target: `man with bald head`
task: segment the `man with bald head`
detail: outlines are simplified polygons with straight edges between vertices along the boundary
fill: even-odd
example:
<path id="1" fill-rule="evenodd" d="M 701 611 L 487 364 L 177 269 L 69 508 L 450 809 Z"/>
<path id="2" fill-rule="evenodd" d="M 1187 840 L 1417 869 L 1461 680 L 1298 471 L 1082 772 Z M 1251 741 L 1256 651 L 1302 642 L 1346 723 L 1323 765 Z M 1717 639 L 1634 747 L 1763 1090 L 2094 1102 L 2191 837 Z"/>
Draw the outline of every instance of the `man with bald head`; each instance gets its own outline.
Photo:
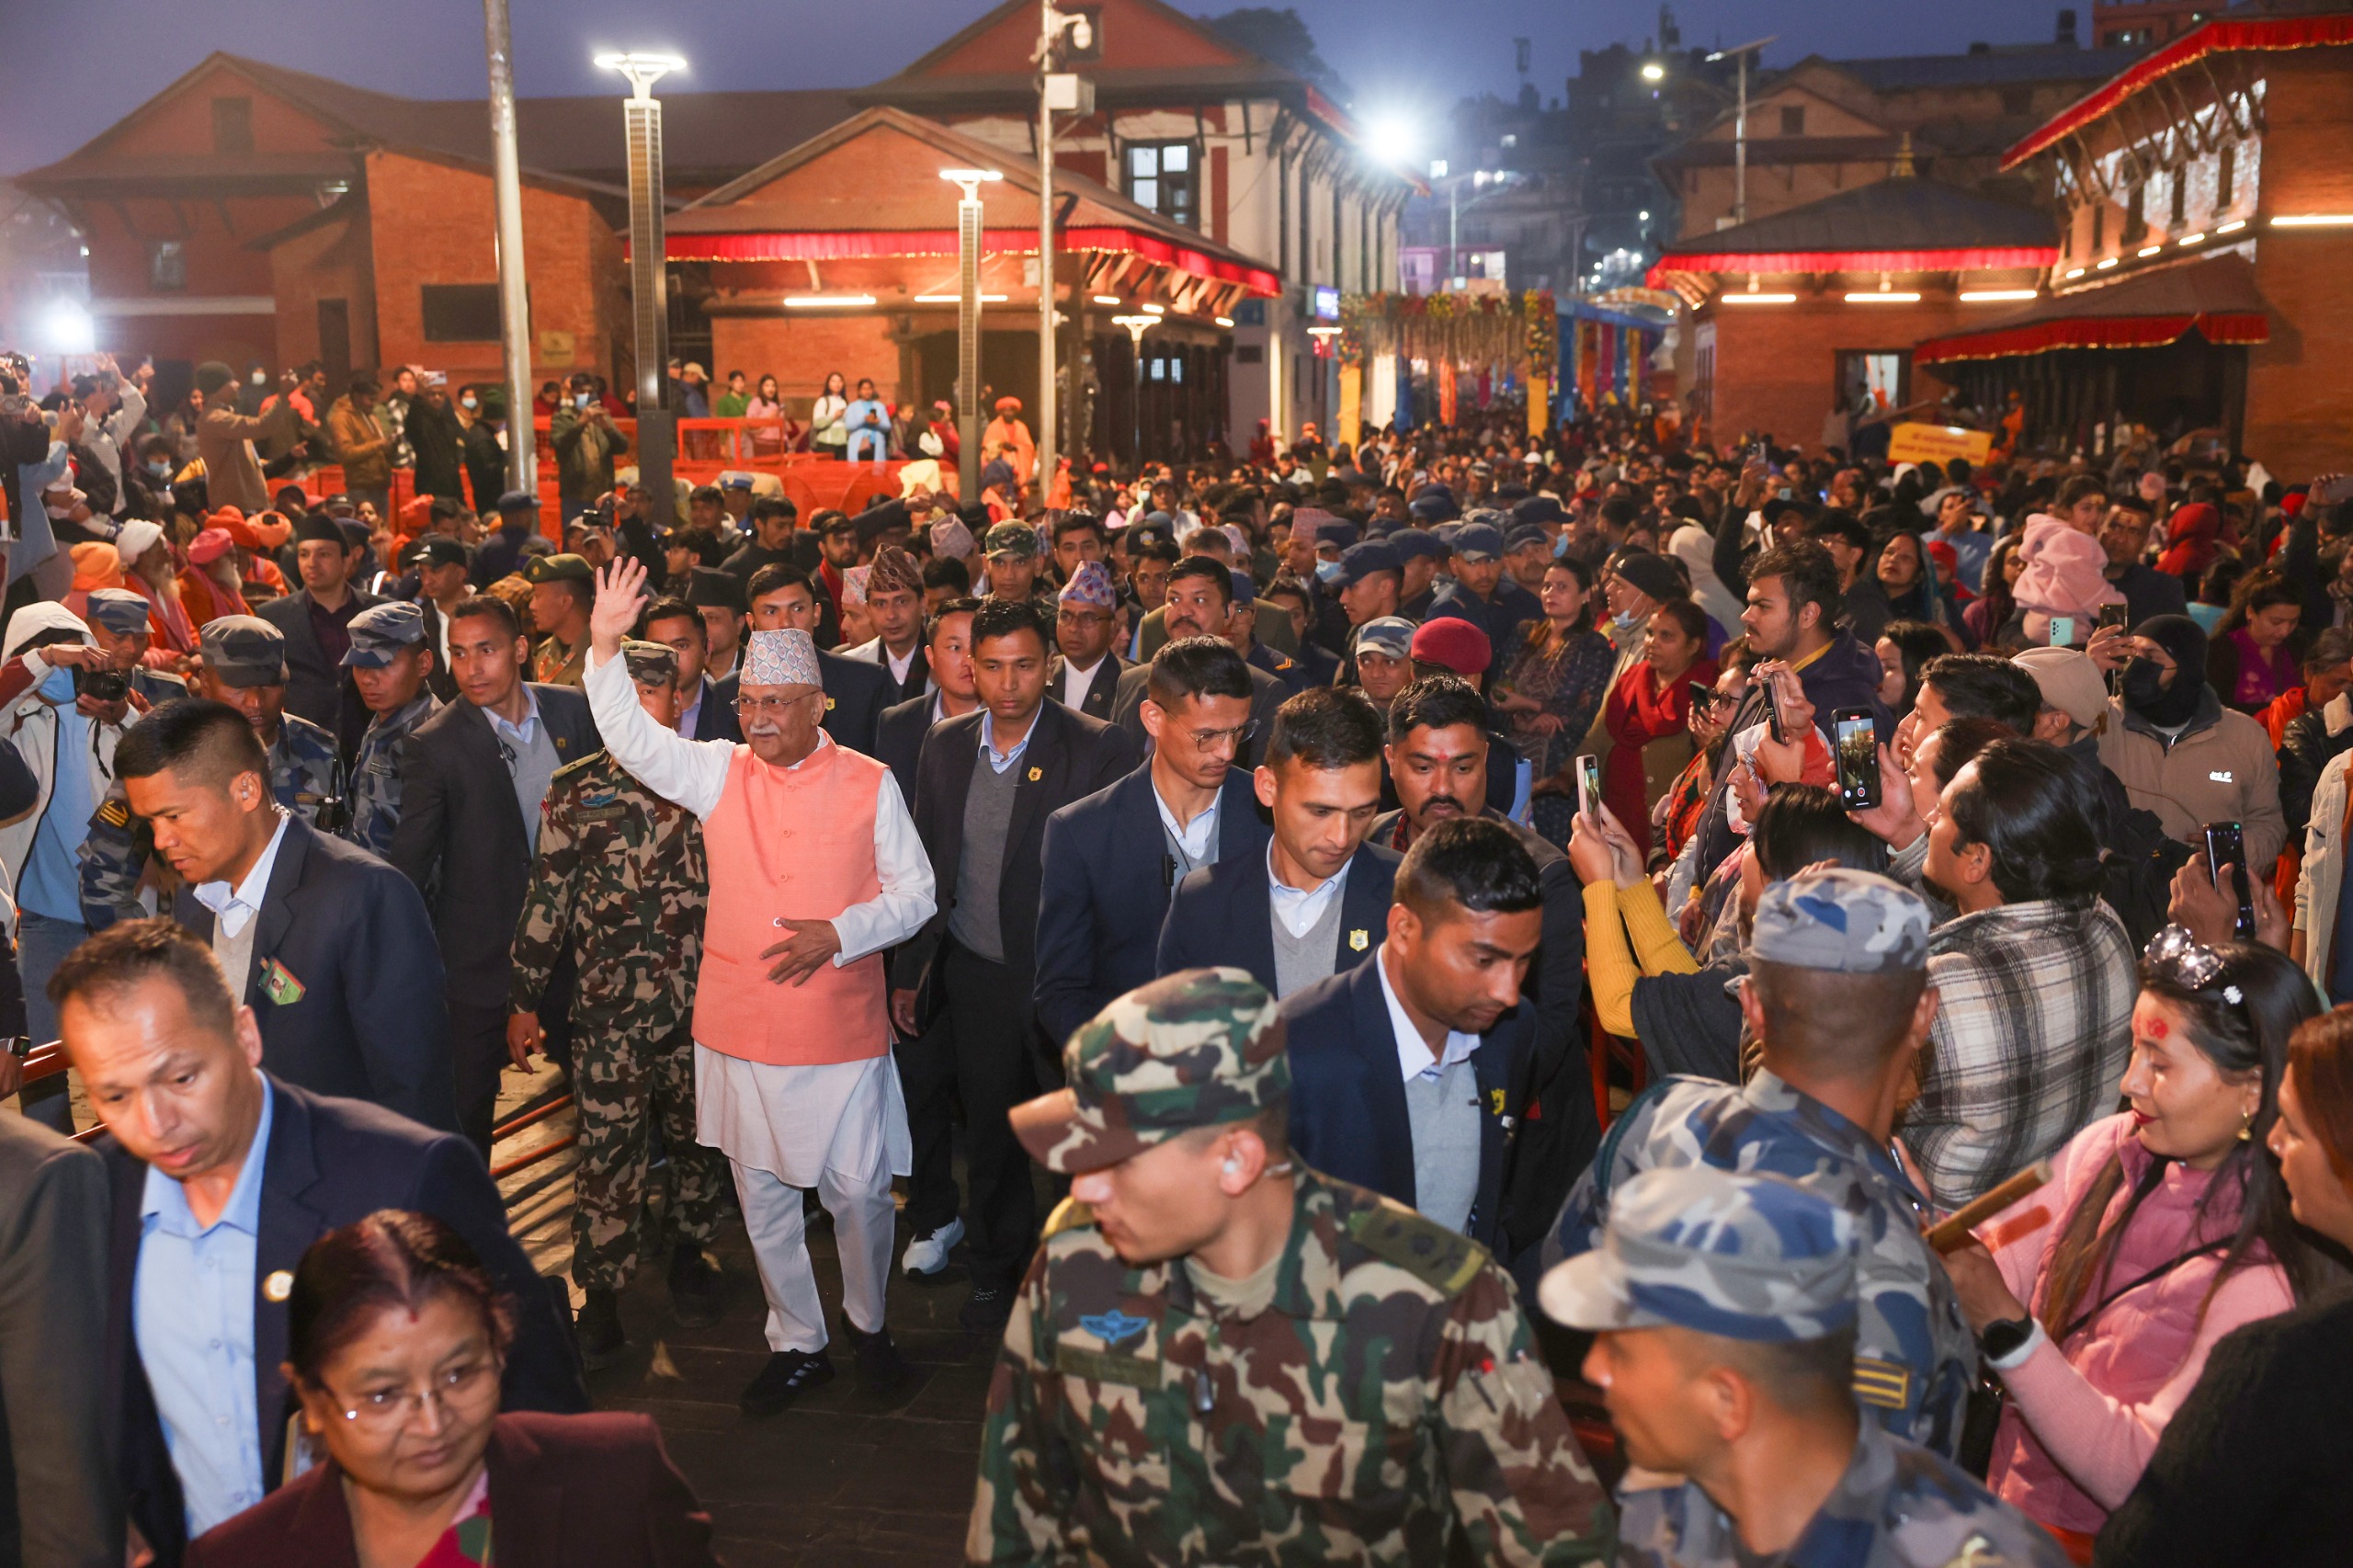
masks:
<path id="1" fill-rule="evenodd" d="M 905 1119 L 890 1059 L 883 952 L 919 930 L 935 912 L 933 871 L 892 773 L 881 762 L 835 744 L 821 727 L 826 699 L 813 639 L 802 627 L 751 631 L 734 691 L 743 742 L 688 740 L 643 710 L 620 653 L 646 602 L 643 566 L 623 559 L 599 575 L 583 684 L 612 759 L 647 789 L 699 817 L 710 871 L 703 947 L 692 1014 L 697 1139 L 729 1158 L 767 1302 L 768 1361 L 741 1397 L 746 1415 L 770 1415 L 834 1377 L 826 1324 L 803 1236 L 803 1192 L 813 1187 L 835 1222 L 843 1275 L 843 1326 L 854 1347 L 862 1383 L 878 1393 L 898 1386 L 907 1372 L 884 1326 L 884 1294 L 895 1220 L 891 1178 L 912 1168 Z"/>

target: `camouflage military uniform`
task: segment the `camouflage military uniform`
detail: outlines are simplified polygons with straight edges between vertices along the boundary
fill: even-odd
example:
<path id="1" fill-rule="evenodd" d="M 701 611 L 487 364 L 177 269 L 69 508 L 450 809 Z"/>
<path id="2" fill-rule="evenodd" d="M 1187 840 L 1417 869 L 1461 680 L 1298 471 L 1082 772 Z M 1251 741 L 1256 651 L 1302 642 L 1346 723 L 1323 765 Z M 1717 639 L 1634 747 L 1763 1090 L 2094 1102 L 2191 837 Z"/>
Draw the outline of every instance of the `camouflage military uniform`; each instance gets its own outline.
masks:
<path id="1" fill-rule="evenodd" d="M 394 713 L 375 716 L 366 730 L 355 755 L 351 780 L 351 812 L 344 836 L 381 857 L 388 854 L 400 810 L 401 784 L 399 759 L 400 744 L 421 723 L 438 710 L 439 703 L 429 691 L 421 691 L 417 698 Z"/>
<path id="2" fill-rule="evenodd" d="M 1869 1423 L 1859 1423 L 1854 1460 L 1794 1545 L 1773 1560 L 1783 1568 L 2060 1568 L 2070 1561 L 2054 1539 L 1949 1462 Z M 1734 1524 L 1696 1483 L 1644 1474 L 1620 1487 L 1620 1568 L 1735 1568 L 1757 1560 L 1741 1547 Z"/>
<path id="3" fill-rule="evenodd" d="M 151 708 L 165 702 L 187 697 L 189 693 L 186 681 L 180 676 L 138 665 L 130 672 L 131 690 Z"/>
<path id="4" fill-rule="evenodd" d="M 1640 1171 L 1699 1165 L 1785 1176 L 1818 1192 L 1858 1220 L 1862 1237 L 1858 1274 L 1861 1301 L 1855 1381 L 1858 1397 L 1888 1430 L 1949 1457 L 1959 1441 L 1967 1394 L 1975 1375 L 1977 1352 L 1943 1268 L 1935 1262 L 1919 1229 L 1927 1202 L 1889 1153 L 1849 1119 L 1760 1069 L 1745 1086 L 1679 1075 L 1654 1085 L 1612 1124 L 1599 1154 L 1574 1188 L 1544 1255 L 1549 1263 L 1592 1248 L 1613 1194 Z"/>
<path id="5" fill-rule="evenodd" d="M 146 912 L 138 900 L 138 887 L 152 850 L 152 836 L 144 821 L 130 812 L 123 785 L 118 778 L 93 813 L 80 853 L 84 917 L 94 931 L 124 918 L 141 918 Z M 298 813 L 313 825 L 331 832 L 347 812 L 346 778 L 334 738 L 322 727 L 290 713 L 281 716 L 278 735 L 267 749 L 270 788 L 278 804 Z M 323 808 L 330 820 L 321 824 Z"/>
<path id="6" fill-rule="evenodd" d="M 578 982 L 572 1010 L 580 1161 L 575 1175 L 574 1278 L 585 1289 L 619 1290 L 638 1262 L 637 1227 L 646 1196 L 649 1120 L 658 1116 L 673 1182 L 671 1211 L 680 1236 L 699 1245 L 715 1241 L 728 1177 L 719 1155 L 697 1142 L 690 1021 L 709 876 L 699 824 L 692 813 L 646 790 L 600 751 L 558 770 L 546 798 L 535 866 L 513 949 L 509 1011 L 535 1011 L 560 960 L 568 950 L 578 960 Z"/>
<path id="7" fill-rule="evenodd" d="M 1291 1228 L 1282 1249 L 1248 1280 L 1217 1280 L 1188 1257 L 1131 1267 L 1074 1200 L 1057 1210 L 1017 1296 L 992 1382 L 966 1555 L 972 1563 L 1214 1565 L 1439 1564 L 1462 1546 L 1482 1564 L 1607 1562 L 1612 1546 L 1611 1509 L 1574 1438 L 1509 1281 L 1478 1244 L 1371 1192 L 1291 1165 Z M 1117 1000 L 1073 1037 L 1064 1057 L 1070 1087 L 1014 1108 L 1016 1134 L 1051 1170 L 1083 1173 L 1113 1165 L 1181 1131 L 1237 1121 L 1282 1105 L 1290 1083 L 1274 999 L 1242 971 L 1218 969 L 1171 975 Z"/>

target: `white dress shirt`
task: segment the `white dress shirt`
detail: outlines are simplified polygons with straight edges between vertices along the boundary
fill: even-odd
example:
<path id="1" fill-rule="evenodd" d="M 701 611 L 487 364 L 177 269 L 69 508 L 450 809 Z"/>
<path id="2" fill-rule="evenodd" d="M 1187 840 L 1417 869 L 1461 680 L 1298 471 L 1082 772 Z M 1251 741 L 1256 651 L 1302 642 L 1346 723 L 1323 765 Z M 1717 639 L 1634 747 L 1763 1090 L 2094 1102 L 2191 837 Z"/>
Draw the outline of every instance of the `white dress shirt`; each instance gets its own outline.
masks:
<path id="1" fill-rule="evenodd" d="M 1076 710 L 1082 706 L 1091 690 L 1092 684 L 1110 660 L 1108 653 L 1092 665 L 1083 670 L 1066 658 L 1063 663 L 1063 695 L 1061 699 L 1065 706 Z"/>
<path id="2" fill-rule="evenodd" d="M 706 819 L 717 808 L 740 744 L 732 741 L 688 741 L 655 722 L 641 706 L 622 659 L 600 663 L 593 646 L 586 655 L 584 687 L 601 734 L 613 759 L 646 788 Z M 847 908 L 831 920 L 843 949 L 832 960 L 836 968 L 904 941 L 919 930 L 935 911 L 935 888 L 929 858 L 914 827 L 894 777 L 885 768 L 879 782 L 875 815 L 875 860 L 881 891 L 875 899 Z M 813 756 L 833 743 L 821 730 Z"/>
<path id="3" fill-rule="evenodd" d="M 1216 834 L 1222 791 L 1212 795 L 1210 804 L 1193 817 L 1188 824 L 1180 829 L 1167 803 L 1162 797 L 1155 782 L 1153 789 L 1153 798 L 1165 829 L 1183 852 L 1188 869 L 1203 865 Z"/>
<path id="4" fill-rule="evenodd" d="M 1480 1036 L 1449 1030 L 1442 1053 L 1434 1057 L 1426 1040 L 1403 1006 L 1386 971 L 1385 942 L 1372 955 L 1395 1038 L 1402 1080 L 1410 1081 L 1417 1077 L 1439 1078 L 1447 1069 L 1469 1059 L 1480 1045 Z"/>
<path id="5" fill-rule="evenodd" d="M 1267 849 L 1267 871 L 1273 914 L 1294 938 L 1304 936 L 1323 915 L 1329 904 L 1342 894 L 1353 858 L 1335 875 L 1313 889 L 1302 890 L 1284 883 L 1274 870 L 1273 855 L 1274 845 L 1270 839 Z"/>
<path id="6" fill-rule="evenodd" d="M 233 886 L 223 879 L 197 884 L 193 890 L 195 898 L 215 916 L 216 923 L 230 937 L 238 937 L 260 912 L 277 855 L 282 844 L 290 817 L 283 808 L 273 806 L 278 823 L 269 842 L 243 880 Z"/>

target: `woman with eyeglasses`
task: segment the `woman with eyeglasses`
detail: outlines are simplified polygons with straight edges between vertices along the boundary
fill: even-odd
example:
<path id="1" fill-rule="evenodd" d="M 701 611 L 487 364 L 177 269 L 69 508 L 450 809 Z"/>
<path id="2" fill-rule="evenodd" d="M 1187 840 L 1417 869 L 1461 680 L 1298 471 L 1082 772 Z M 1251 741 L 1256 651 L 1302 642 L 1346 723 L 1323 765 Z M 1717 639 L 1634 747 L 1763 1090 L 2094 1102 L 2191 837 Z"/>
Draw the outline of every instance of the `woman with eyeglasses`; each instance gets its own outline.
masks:
<path id="1" fill-rule="evenodd" d="M 315 1461 L 306 1472 L 189 1546 L 187 1568 L 460 1568 L 530 1559 L 577 1568 L 688 1568 L 713 1563 L 710 1522 L 666 1457 L 651 1418 L 635 1415 L 552 1415 L 498 1412 L 499 1376 L 510 1332 L 507 1310 L 468 1245 L 438 1219 L 389 1209 L 320 1237 L 302 1256 L 289 1297 L 288 1378 L 300 1401 L 300 1433 Z"/>
<path id="2" fill-rule="evenodd" d="M 1986 1481 L 2000 1497 L 2081 1547 L 2133 1489 L 2167 1425 L 2198 1380 L 2216 1342 L 2240 1326 L 2289 1311 L 2327 1279 L 2330 1269 L 2297 1226 L 2279 1163 L 2268 1149 L 2291 1034 L 2319 1010 L 2312 984 L 2283 953 L 2256 944 L 2207 947 L 2176 925 L 2161 930 L 2143 954 L 2128 1069 L 2120 1085 L 2131 1108 L 2091 1124 L 2053 1156 L 2052 1182 L 1977 1230 L 1979 1241 L 1945 1258 L 1961 1306 L 2006 1394 Z"/>
<path id="3" fill-rule="evenodd" d="M 2340 1291 L 2235 1332 L 2215 1346 L 2197 1387 L 2179 1408 L 2137 1485 L 2098 1537 L 2095 1568 L 2204 1568 L 2212 1564 L 2261 1564 L 2265 1568 L 2332 1568 L 2346 1562 L 2353 1529 L 2353 1300 Z M 2268 1135 L 2298 1222 L 2341 1249 L 2353 1250 L 2353 1009 L 2339 1008 L 2298 1027 L 2290 1042 L 2276 1118 Z"/>

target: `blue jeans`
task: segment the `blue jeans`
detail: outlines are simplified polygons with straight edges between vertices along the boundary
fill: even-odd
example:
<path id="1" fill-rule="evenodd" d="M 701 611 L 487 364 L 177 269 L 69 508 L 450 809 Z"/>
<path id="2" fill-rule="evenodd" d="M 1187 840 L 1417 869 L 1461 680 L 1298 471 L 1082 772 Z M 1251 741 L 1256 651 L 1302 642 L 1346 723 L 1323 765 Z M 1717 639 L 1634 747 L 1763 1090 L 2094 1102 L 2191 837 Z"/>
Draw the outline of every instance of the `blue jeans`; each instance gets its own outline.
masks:
<path id="1" fill-rule="evenodd" d="M 26 995 L 28 1034 L 36 1047 L 58 1039 L 57 1012 L 45 992 L 48 981 L 74 949 L 91 935 L 82 922 L 60 920 L 27 910 L 20 912 L 17 951 L 18 967 Z M 68 1079 L 61 1074 L 26 1087 L 20 1102 L 25 1115 L 61 1131 L 72 1132 Z"/>
<path id="2" fill-rule="evenodd" d="M 873 449 L 870 461 L 882 462 L 887 457 L 887 442 L 883 432 L 870 429 L 861 429 L 850 432 L 846 454 L 847 460 L 853 462 L 863 460 L 859 454 L 865 444 L 870 442 Z"/>

